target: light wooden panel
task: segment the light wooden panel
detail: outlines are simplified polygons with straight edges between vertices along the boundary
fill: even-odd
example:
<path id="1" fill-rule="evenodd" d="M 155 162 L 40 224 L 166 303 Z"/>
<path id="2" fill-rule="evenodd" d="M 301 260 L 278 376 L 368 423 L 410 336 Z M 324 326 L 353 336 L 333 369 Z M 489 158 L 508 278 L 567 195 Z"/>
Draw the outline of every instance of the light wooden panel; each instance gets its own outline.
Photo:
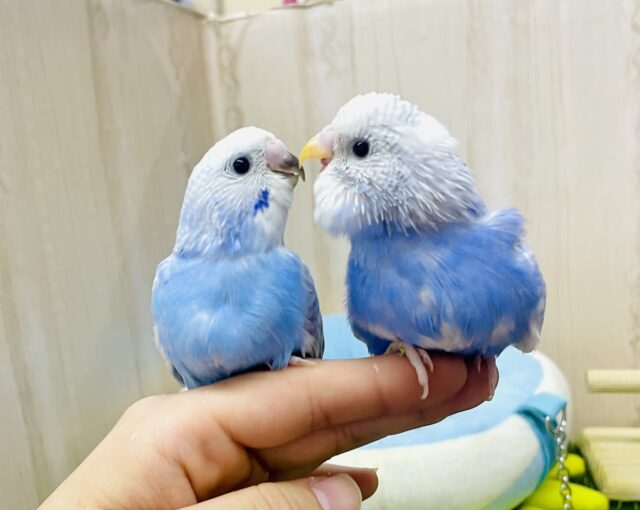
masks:
<path id="1" fill-rule="evenodd" d="M 3 409 L 0 415 L 0 506 L 13 509 L 32 508 L 78 463 L 109 428 L 128 404 L 144 395 L 174 388 L 152 343 L 148 296 L 156 263 L 170 252 L 186 177 L 195 162 L 212 142 L 208 89 L 202 50 L 202 22 L 189 12 L 159 2 L 57 1 L 41 3 L 0 2 L 0 306 L 0 395 Z"/>
<path id="2" fill-rule="evenodd" d="M 352 0 L 269 12 L 257 17 L 212 24 L 211 39 L 214 104 L 226 105 L 214 115 L 216 134 L 249 122 L 272 129 L 295 148 L 331 120 L 338 107 L 356 93 L 374 90 L 398 92 L 442 120 L 460 141 L 460 151 L 475 170 L 479 188 L 491 207 L 518 206 L 528 218 L 529 238 L 547 279 L 549 297 L 543 349 L 560 365 L 570 381 L 576 400 L 574 411 L 578 427 L 587 424 L 629 424 L 639 419 L 639 409 L 630 396 L 587 395 L 585 381 L 586 368 L 629 368 L 640 364 L 640 290 L 638 272 L 640 265 L 640 115 L 640 5 L 638 1 L 567 0 L 560 2 L 544 0 L 430 0 L 395 2 Z M 311 185 L 300 186 L 286 240 L 313 267 L 324 311 L 343 310 L 343 278 L 348 247 L 343 241 L 334 241 L 309 224 L 312 208 Z"/>
<path id="3" fill-rule="evenodd" d="M 150 338 L 149 291 L 156 263 L 170 251 L 186 178 L 194 163 L 215 140 L 239 125 L 255 124 L 275 132 L 294 150 L 331 119 L 339 106 L 356 93 L 375 89 L 398 92 L 440 118 L 461 141 L 460 150 L 476 171 L 479 187 L 491 206 L 517 205 L 529 219 L 530 239 L 548 281 L 549 295 L 544 348 L 566 372 L 575 393 L 577 425 L 627 425 L 639 419 L 631 396 L 587 395 L 583 376 L 587 368 L 629 368 L 640 365 L 640 0 L 605 2 L 598 0 L 428 0 L 396 2 L 354 0 L 270 11 L 253 18 L 209 23 L 183 9 L 158 1 L 11 2 L 0 0 L 0 397 L 4 408 L 0 416 L 0 493 L 7 508 L 32 508 L 80 461 L 130 402 L 146 394 L 174 388 Z M 312 267 L 325 311 L 342 311 L 347 243 L 329 238 L 312 225 L 312 184 L 299 185 L 286 240 Z"/>

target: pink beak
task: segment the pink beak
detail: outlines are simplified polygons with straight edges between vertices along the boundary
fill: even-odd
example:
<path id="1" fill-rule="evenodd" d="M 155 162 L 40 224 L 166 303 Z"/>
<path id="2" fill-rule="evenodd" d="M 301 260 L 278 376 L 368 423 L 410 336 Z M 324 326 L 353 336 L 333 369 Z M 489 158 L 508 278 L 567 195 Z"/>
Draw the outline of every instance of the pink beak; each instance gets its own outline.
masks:
<path id="1" fill-rule="evenodd" d="M 298 176 L 305 180 L 305 175 L 304 170 L 300 165 L 297 158 L 292 154 L 288 150 L 284 143 L 277 139 L 272 141 L 267 142 L 265 151 L 268 168 L 274 172 Z"/>

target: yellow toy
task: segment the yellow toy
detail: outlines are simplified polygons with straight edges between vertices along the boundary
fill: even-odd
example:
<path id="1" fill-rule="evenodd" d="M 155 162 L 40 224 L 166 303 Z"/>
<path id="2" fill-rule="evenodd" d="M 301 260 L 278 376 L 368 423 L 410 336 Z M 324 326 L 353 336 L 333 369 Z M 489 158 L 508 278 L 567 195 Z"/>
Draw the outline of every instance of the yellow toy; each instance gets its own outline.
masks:
<path id="1" fill-rule="evenodd" d="M 529 496 L 519 510 L 562 510 L 563 502 L 560 493 L 560 483 L 558 479 L 558 468 L 557 463 L 550 471 L 540 487 Z M 603 493 L 576 483 L 569 483 L 572 494 L 572 502 L 574 510 L 609 510 L 609 500 Z M 565 461 L 565 466 L 571 480 L 582 479 L 586 472 L 586 464 L 584 459 L 576 454 L 568 454 Z"/>
<path id="2" fill-rule="evenodd" d="M 571 480 L 581 479 L 585 476 L 586 470 L 586 462 L 582 457 L 576 454 L 568 454 L 565 462 L 565 466 L 569 474 Z M 556 463 L 547 475 L 547 478 L 558 479 L 558 466 Z"/>

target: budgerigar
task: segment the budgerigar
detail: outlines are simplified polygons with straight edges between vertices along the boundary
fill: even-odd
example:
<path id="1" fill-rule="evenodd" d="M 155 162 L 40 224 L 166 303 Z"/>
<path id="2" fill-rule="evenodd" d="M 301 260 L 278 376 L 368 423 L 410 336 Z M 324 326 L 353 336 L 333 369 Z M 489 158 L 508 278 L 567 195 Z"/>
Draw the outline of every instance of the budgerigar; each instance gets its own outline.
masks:
<path id="1" fill-rule="evenodd" d="M 152 310 L 156 343 L 173 368 L 174 375 L 189 388 L 201 386 L 258 367 L 281 368 L 306 357 L 321 358 L 324 346 L 323 332 L 318 300 L 311 274 L 299 257 L 284 247 L 283 236 L 295 185 L 304 172 L 282 142 L 269 132 L 252 126 L 235 131 L 215 144 L 196 166 L 188 182 L 181 213 L 175 246 L 171 255 L 158 265 L 152 291 Z"/>
<path id="2" fill-rule="evenodd" d="M 428 392 L 428 369 L 433 369 L 427 349 L 474 355 L 479 370 L 484 358 L 488 366 L 493 390 L 498 380 L 494 357 L 511 344 L 524 352 L 532 351 L 539 344 L 545 306 L 545 285 L 534 257 L 524 240 L 523 219 L 514 208 L 489 212 L 474 187 L 474 182 L 466 164 L 455 152 L 457 142 L 437 120 L 395 95 L 383 93 L 369 93 L 353 98 L 340 109 L 333 121 L 305 145 L 300 156 L 301 163 L 310 158 L 321 159 L 323 168 L 314 185 L 316 222 L 334 235 L 346 235 L 351 242 L 347 273 L 347 304 L 350 323 L 355 335 L 366 343 L 372 355 L 390 351 L 403 351 L 416 369 L 425 399 Z"/>

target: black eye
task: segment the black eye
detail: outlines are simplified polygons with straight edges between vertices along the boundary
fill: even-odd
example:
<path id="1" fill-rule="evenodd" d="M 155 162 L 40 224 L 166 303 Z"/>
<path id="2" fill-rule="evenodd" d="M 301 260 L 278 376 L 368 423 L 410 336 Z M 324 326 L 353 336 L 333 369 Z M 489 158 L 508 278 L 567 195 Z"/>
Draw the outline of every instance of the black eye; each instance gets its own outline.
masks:
<path id="1" fill-rule="evenodd" d="M 354 143 L 352 147 L 352 151 L 357 157 L 362 158 L 366 157 L 368 155 L 370 148 L 369 143 L 365 140 L 359 140 Z"/>
<path id="2" fill-rule="evenodd" d="M 242 175 L 247 173 L 251 169 L 251 164 L 247 157 L 237 157 L 233 162 L 233 168 L 235 172 Z"/>

